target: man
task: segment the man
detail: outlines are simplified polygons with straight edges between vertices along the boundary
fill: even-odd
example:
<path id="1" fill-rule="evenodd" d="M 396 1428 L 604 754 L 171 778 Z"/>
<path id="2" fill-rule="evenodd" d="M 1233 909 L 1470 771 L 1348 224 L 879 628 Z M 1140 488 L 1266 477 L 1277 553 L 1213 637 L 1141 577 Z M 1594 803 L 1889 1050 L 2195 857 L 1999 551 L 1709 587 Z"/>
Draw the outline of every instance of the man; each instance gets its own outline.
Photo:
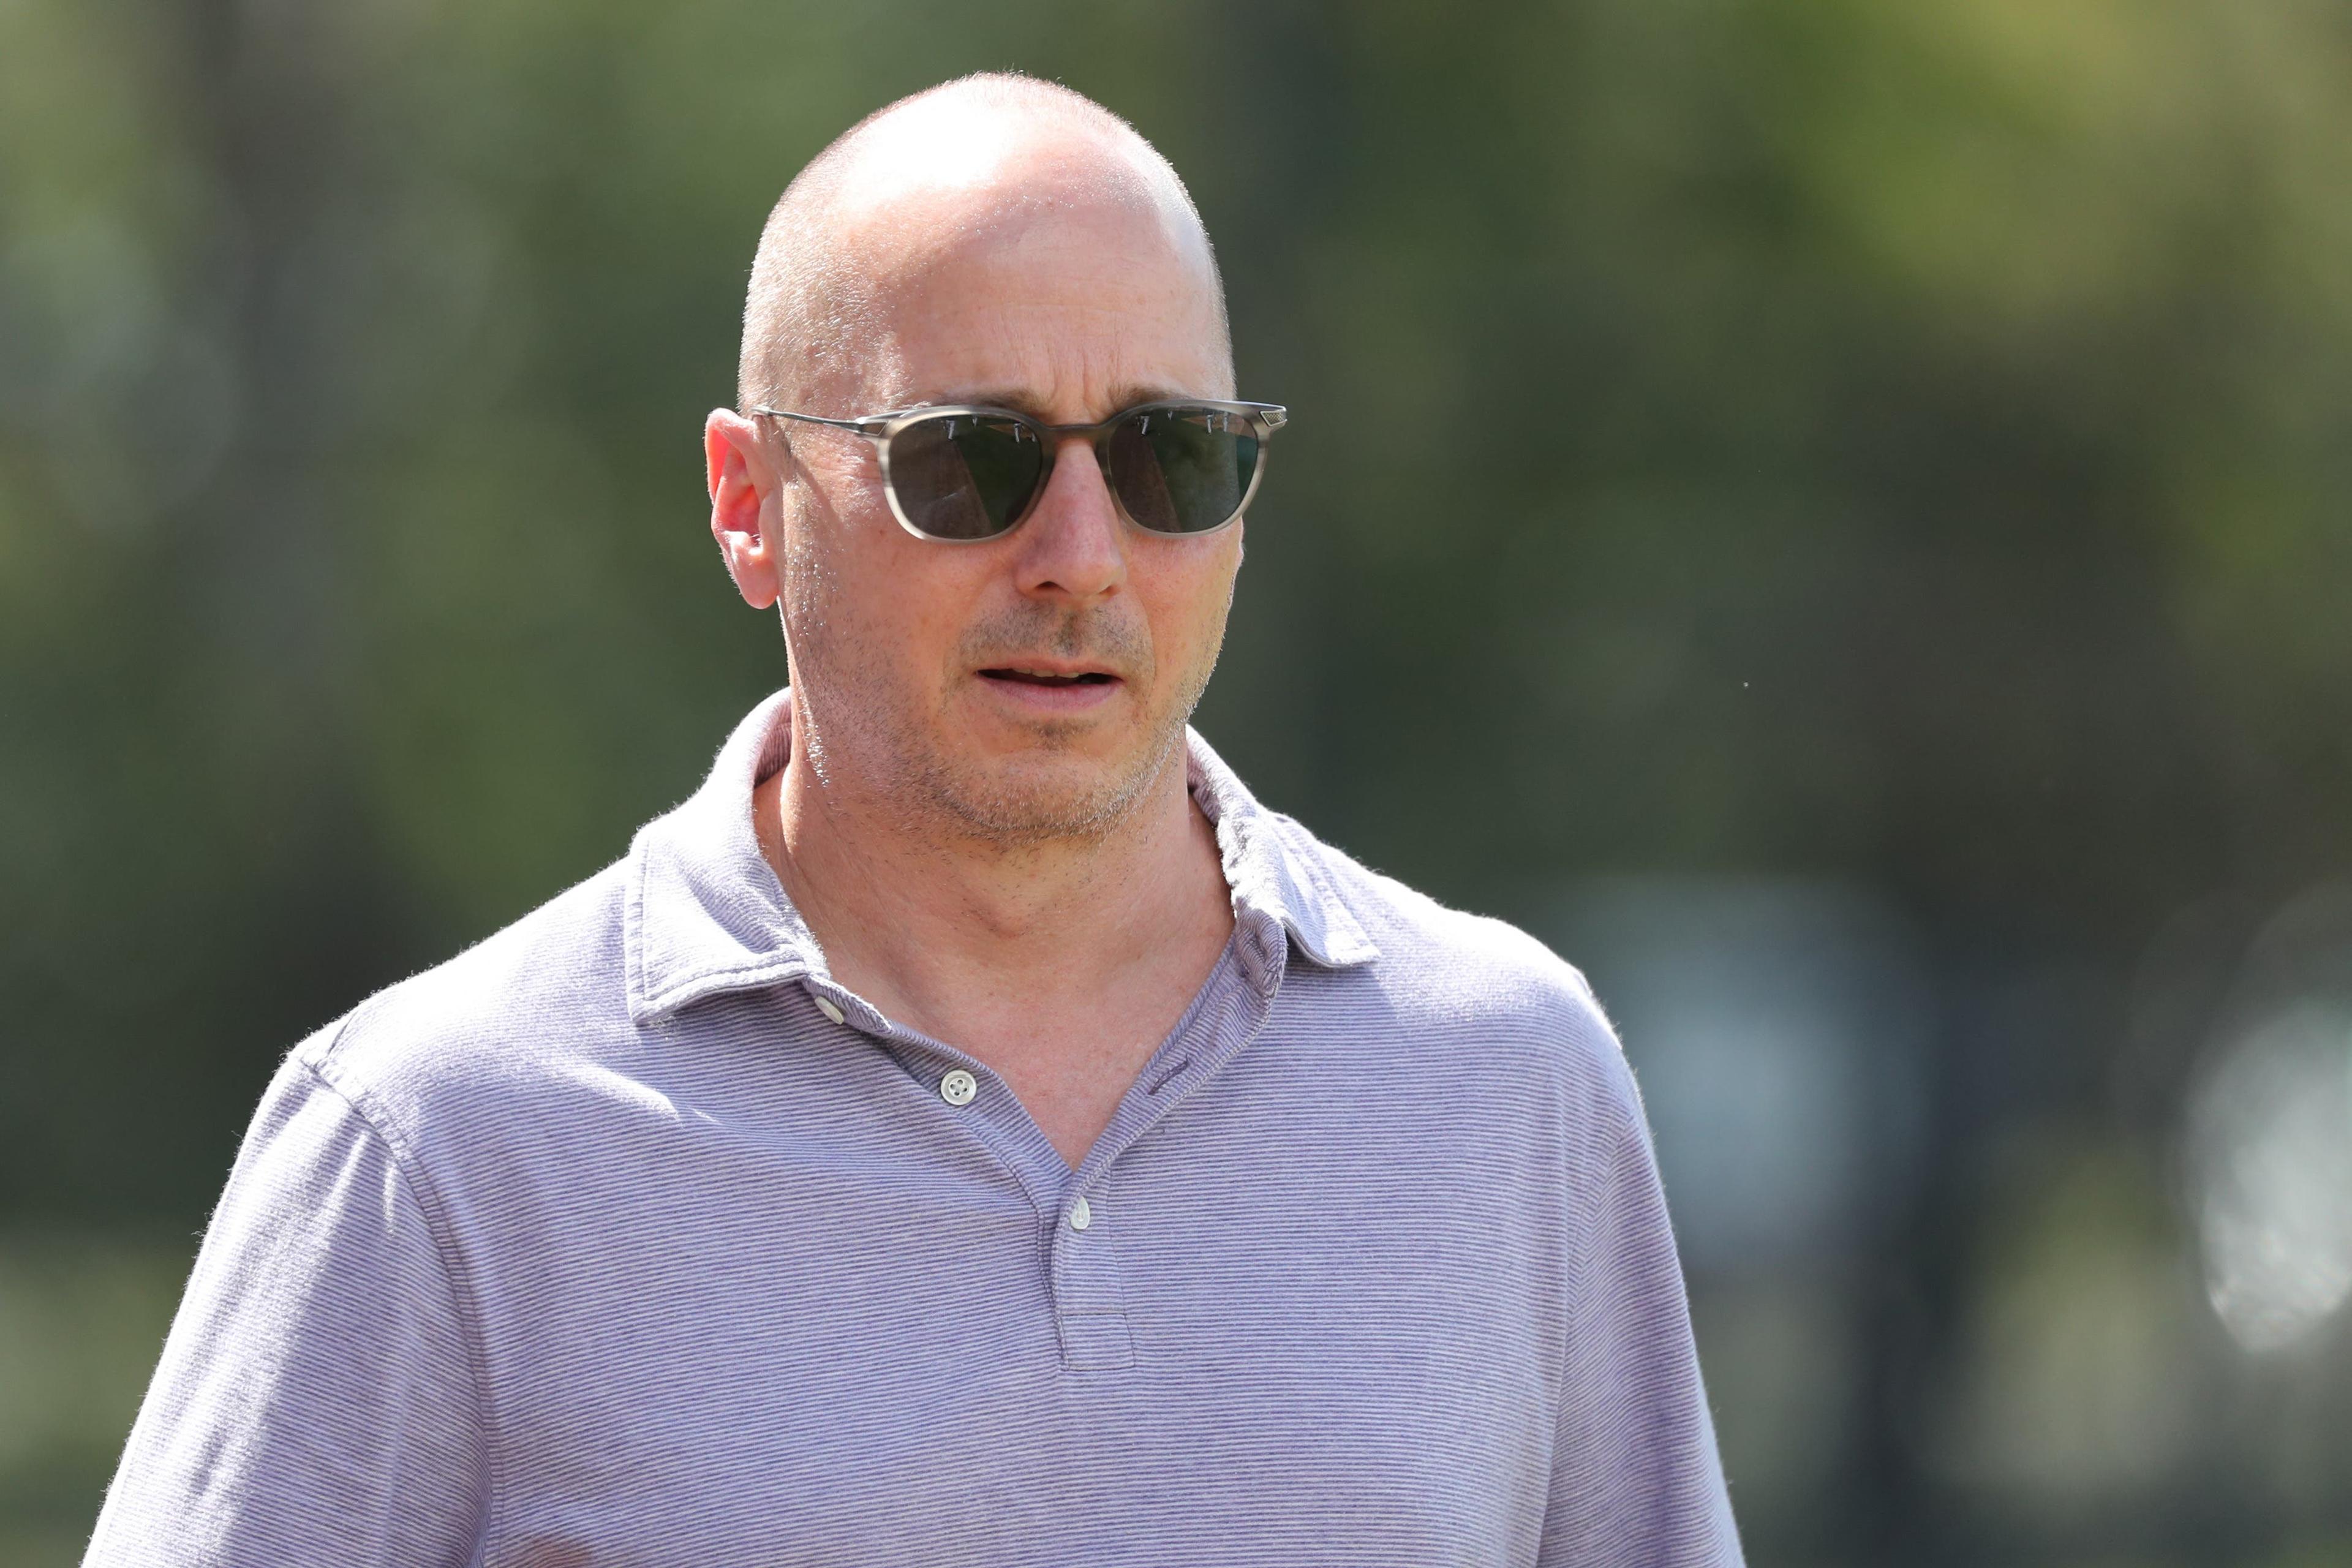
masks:
<path id="1" fill-rule="evenodd" d="M 90 1550 L 93 1563 L 1723 1563 L 1738 1560 L 1648 1139 L 1628 1071 L 1579 976 L 1529 939 L 1375 877 L 1258 803 L 1185 724 L 1217 655 L 1252 493 L 1281 411 L 1235 400 L 1222 293 L 1207 238 L 1175 173 L 1124 123 L 1073 92 L 1018 78 L 976 78 L 907 100 L 850 132 L 795 180 L 762 235 L 746 315 L 740 409 L 713 413 L 705 432 L 713 532 L 744 600 L 780 607 L 793 684 L 744 720 L 698 795 L 640 833 L 627 858 L 450 963 L 378 995 L 291 1053 L 241 1151 Z"/>

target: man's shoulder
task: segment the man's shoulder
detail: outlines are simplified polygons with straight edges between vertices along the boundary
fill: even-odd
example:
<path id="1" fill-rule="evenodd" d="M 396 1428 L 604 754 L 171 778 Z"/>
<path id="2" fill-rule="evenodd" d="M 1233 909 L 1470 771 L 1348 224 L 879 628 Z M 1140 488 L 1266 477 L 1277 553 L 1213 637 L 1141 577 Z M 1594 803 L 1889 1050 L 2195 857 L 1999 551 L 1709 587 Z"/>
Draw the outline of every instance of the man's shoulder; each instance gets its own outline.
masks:
<path id="1" fill-rule="evenodd" d="M 1551 1107 L 1581 1138 L 1593 1128 L 1631 1129 L 1643 1121 L 1639 1093 L 1615 1032 L 1581 973 L 1530 933 L 1499 919 L 1454 909 L 1319 840 L 1292 818 L 1277 817 L 1286 847 L 1359 925 L 1374 954 L 1369 961 L 1334 973 L 1316 987 L 1345 1024 L 1347 1052 L 1360 1063 L 1369 1052 L 1380 1058 L 1380 1068 L 1440 1100 L 1465 1095 L 1480 1106 Z"/>
<path id="2" fill-rule="evenodd" d="M 1287 844 L 1362 928 L 1378 956 L 1366 973 L 1401 1005 L 1495 1028 L 1517 1024 L 1559 1032 L 1617 1055 L 1616 1040 L 1583 973 L 1536 937 L 1503 920 L 1453 908 L 1327 844 L 1293 817 L 1272 813 Z"/>
<path id="3" fill-rule="evenodd" d="M 364 1110 L 398 1119 L 404 1109 L 445 1108 L 494 1083 L 510 1086 L 592 1054 L 628 1021 L 623 945 L 627 880 L 625 863 L 615 863 L 439 964 L 383 988 L 294 1049 L 320 1076 Z"/>
<path id="4" fill-rule="evenodd" d="M 1453 908 L 1325 842 L 1294 817 L 1271 812 L 1292 852 L 1307 864 L 1361 926 L 1380 955 L 1380 966 L 1391 984 L 1415 984 L 1472 973 L 1504 1003 L 1592 1009 L 1593 996 L 1582 973 L 1535 936 L 1500 919 Z"/>

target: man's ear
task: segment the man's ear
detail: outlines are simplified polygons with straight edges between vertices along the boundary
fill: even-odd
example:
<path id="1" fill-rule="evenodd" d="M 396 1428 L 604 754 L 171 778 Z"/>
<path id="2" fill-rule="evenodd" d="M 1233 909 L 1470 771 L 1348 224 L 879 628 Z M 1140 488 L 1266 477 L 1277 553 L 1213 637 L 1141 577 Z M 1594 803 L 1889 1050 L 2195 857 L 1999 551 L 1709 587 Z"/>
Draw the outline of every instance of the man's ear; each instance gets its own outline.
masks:
<path id="1" fill-rule="evenodd" d="M 728 570 L 745 603 L 758 609 L 776 604 L 781 593 L 781 540 L 773 536 L 780 524 L 780 491 L 792 460 L 782 442 L 761 442 L 760 426 L 730 409 L 714 409 L 707 417 L 705 430 L 706 476 L 711 505 L 710 528 Z"/>

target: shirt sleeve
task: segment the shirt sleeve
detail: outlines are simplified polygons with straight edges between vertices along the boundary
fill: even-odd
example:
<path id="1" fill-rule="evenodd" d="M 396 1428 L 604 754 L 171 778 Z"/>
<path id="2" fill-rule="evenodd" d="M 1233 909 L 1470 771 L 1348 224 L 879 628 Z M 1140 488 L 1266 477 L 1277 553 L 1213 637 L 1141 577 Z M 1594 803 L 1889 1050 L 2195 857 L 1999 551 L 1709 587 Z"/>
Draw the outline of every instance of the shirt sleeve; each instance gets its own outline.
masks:
<path id="1" fill-rule="evenodd" d="M 233 1167 L 97 1526 L 85 1565 L 464 1564 L 473 1556 L 487 1500 L 487 1447 L 466 1329 L 449 1267 L 409 1176 L 375 1127 L 296 1053 L 274 1079 Z"/>
<path id="2" fill-rule="evenodd" d="M 1543 1568 L 1594 1563 L 1639 1568 L 1736 1568 L 1743 1562 L 1695 1349 L 1685 1288 L 1647 1128 L 1628 1070 L 1614 1058 L 1619 1092 L 1604 1099 L 1598 1159 L 1574 1248 L 1565 1383 L 1538 1564 Z"/>

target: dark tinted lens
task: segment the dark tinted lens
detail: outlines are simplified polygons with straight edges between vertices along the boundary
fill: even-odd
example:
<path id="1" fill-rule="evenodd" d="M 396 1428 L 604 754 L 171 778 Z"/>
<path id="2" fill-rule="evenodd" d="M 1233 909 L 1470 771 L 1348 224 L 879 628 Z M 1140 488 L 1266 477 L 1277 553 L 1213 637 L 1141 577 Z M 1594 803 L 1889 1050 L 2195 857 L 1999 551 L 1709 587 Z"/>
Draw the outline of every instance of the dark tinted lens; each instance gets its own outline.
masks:
<path id="1" fill-rule="evenodd" d="M 942 539 L 974 540 L 1000 534 L 1019 519 L 1035 491 L 1045 463 L 1044 447 L 1032 430 L 1008 419 L 958 415 L 927 417 L 903 428 L 889 441 L 888 480 L 907 520 L 919 531 Z"/>
<path id="2" fill-rule="evenodd" d="M 1109 442 L 1110 472 L 1118 498 L 1129 515 L 1141 526 L 1158 531 L 1184 534 L 1216 528 L 1233 518 L 1241 506 L 1259 461 L 1259 443 L 1244 416 L 1210 408 L 1165 407 L 1139 411 L 1118 426 Z"/>

